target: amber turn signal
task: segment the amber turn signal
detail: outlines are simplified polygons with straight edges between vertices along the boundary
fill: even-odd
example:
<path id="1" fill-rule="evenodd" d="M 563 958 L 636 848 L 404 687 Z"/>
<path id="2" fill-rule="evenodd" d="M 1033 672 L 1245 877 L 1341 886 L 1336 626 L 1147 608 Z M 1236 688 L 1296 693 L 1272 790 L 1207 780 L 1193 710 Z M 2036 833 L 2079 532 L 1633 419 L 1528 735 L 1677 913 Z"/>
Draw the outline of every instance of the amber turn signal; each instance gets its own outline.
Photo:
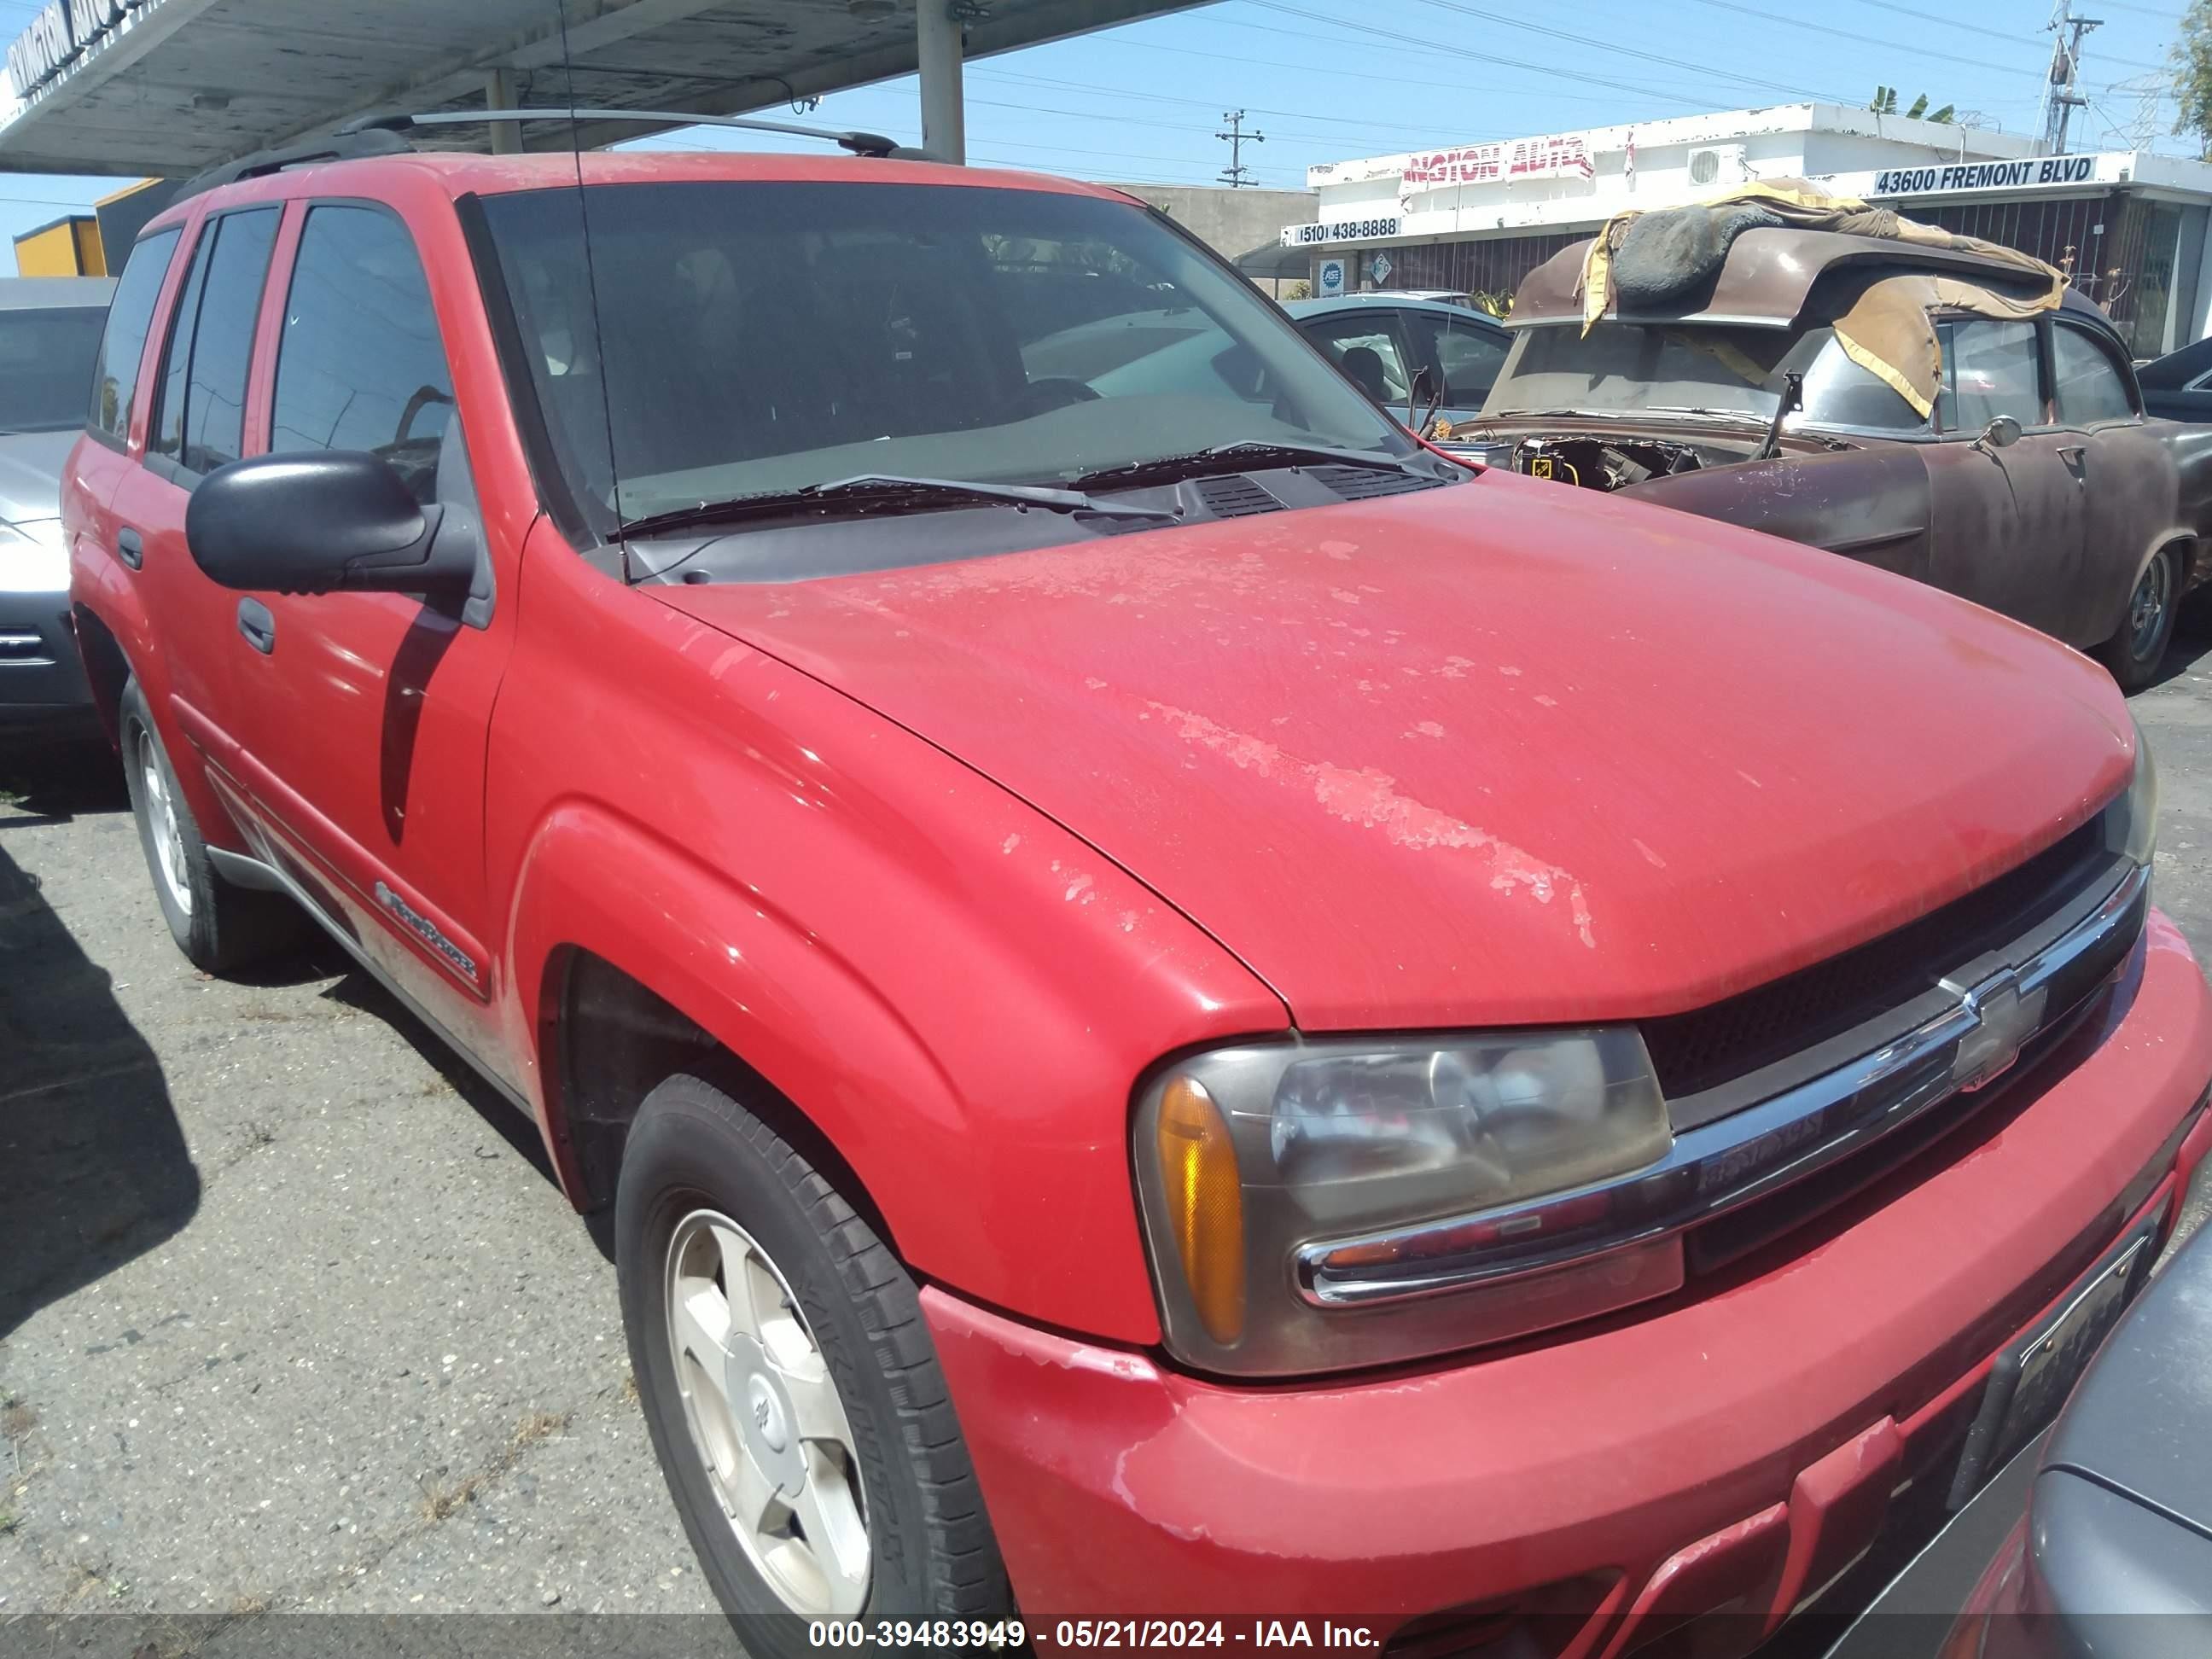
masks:
<path id="1" fill-rule="evenodd" d="M 1245 1311 L 1244 1249 L 1240 1178 L 1228 1125 L 1209 1093 L 1194 1079 L 1177 1076 L 1168 1083 L 1160 1098 L 1156 1132 L 1158 1154 L 1170 1224 L 1196 1315 L 1210 1339 L 1226 1346 L 1242 1334 Z"/>

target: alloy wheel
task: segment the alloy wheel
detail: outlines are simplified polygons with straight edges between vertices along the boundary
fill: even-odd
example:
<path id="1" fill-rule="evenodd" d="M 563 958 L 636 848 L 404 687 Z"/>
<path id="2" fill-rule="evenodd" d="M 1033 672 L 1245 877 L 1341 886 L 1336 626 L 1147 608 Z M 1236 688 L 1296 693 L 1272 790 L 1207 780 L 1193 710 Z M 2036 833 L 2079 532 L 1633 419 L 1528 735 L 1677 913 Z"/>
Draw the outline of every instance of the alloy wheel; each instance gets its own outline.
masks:
<path id="1" fill-rule="evenodd" d="M 176 806 L 151 732 L 141 727 L 137 738 L 137 757 L 140 769 L 144 805 L 161 877 L 179 912 L 188 917 L 192 909 L 185 848 Z"/>
<path id="2" fill-rule="evenodd" d="M 857 1614 L 865 1604 L 871 1575 L 866 1510 L 852 1429 L 828 1364 L 781 1273 L 752 1237 L 727 1217 L 708 1208 L 685 1214 L 672 1235 L 665 1270 L 668 1335 L 688 1429 L 726 1518 L 755 1568 L 792 1612 L 811 1616 Z"/>
<path id="3" fill-rule="evenodd" d="M 2147 565 L 2131 600 L 2130 613 L 2130 647 L 2132 655 L 2140 661 L 2159 645 L 2167 607 L 2171 601 L 2172 560 L 2161 552 Z"/>

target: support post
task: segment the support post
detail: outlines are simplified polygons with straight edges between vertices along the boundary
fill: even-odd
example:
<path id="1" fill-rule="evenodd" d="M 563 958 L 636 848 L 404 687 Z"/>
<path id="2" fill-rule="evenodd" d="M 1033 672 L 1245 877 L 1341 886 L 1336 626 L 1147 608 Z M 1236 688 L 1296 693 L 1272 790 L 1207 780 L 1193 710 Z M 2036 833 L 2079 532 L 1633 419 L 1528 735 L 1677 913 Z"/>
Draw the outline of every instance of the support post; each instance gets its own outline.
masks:
<path id="1" fill-rule="evenodd" d="M 938 159 L 957 164 L 965 164 L 962 27 L 949 0 L 916 0 L 917 53 L 923 149 Z"/>
<path id="2" fill-rule="evenodd" d="M 485 75 L 485 107 L 489 110 L 516 108 L 513 72 L 504 66 L 492 69 Z M 520 154 L 522 148 L 520 124 L 506 122 L 489 125 L 489 148 L 494 155 Z"/>

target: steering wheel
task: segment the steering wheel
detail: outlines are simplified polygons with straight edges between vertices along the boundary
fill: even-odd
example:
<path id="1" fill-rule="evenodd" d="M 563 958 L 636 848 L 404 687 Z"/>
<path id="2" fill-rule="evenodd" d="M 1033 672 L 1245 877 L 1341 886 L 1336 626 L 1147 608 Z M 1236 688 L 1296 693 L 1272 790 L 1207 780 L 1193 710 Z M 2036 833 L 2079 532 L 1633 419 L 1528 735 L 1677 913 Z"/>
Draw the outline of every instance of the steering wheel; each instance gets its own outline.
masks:
<path id="1" fill-rule="evenodd" d="M 1079 403 L 1098 400 L 1100 394 L 1088 384 L 1071 377 L 1055 376 L 1029 381 L 1012 399 L 1017 418 L 1028 418 Z"/>

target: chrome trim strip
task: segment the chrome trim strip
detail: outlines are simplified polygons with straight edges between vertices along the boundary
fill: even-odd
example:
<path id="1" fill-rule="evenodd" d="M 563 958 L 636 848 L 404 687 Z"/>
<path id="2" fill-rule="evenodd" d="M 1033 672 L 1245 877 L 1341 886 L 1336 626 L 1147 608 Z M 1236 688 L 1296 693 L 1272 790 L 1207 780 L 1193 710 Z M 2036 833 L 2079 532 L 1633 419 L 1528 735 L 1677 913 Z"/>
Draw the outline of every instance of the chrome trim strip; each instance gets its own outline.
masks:
<path id="1" fill-rule="evenodd" d="M 2149 871 L 2139 866 L 2129 871 L 2088 916 L 2016 969 L 2006 968 L 1970 987 L 1946 978 L 1940 985 L 1957 995 L 1957 1004 L 1878 1050 L 1759 1103 L 1676 1137 L 1667 1156 L 1638 1171 L 1561 1193 L 1408 1227 L 1302 1245 L 1293 1259 L 1293 1279 L 1303 1300 L 1322 1309 L 1371 1306 L 1504 1281 L 1600 1257 L 1679 1232 L 1786 1188 L 1994 1079 L 2041 1033 L 2058 1028 L 2084 999 L 2056 1011 L 2045 1007 L 2052 982 L 2084 956 L 2111 940 L 2146 898 Z"/>

